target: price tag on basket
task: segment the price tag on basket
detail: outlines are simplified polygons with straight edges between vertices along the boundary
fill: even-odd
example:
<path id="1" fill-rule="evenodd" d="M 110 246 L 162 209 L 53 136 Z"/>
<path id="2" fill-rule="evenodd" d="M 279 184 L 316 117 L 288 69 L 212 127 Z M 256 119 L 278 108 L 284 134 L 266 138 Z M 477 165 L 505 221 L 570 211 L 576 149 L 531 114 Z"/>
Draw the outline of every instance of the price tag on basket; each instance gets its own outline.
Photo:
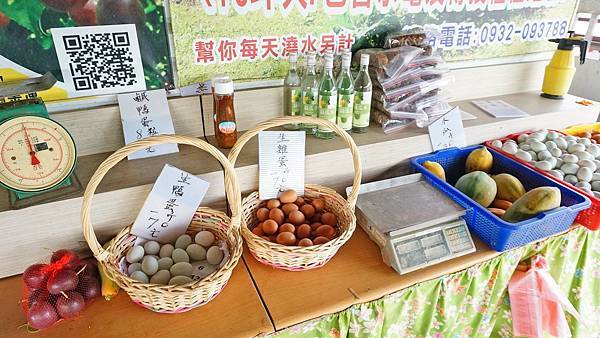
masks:
<path id="1" fill-rule="evenodd" d="M 174 242 L 177 237 L 185 232 L 196 210 L 200 204 L 208 189 L 209 183 L 191 174 L 166 164 L 161 172 L 145 202 L 132 227 L 131 234 L 147 239 L 167 243 Z"/>
<path id="2" fill-rule="evenodd" d="M 464 130 L 462 122 L 461 113 L 459 109 L 455 107 L 432 123 L 428 127 L 431 143 L 434 151 L 453 147 L 462 147 L 466 145 Z"/>
<path id="3" fill-rule="evenodd" d="M 259 144 L 259 196 L 261 200 L 276 198 L 281 191 L 293 189 L 300 195 L 304 195 L 305 143 L 306 136 L 304 131 L 263 131 L 258 134 Z"/>
<path id="4" fill-rule="evenodd" d="M 166 93 L 163 89 L 123 94 L 118 95 L 118 99 L 125 141 L 126 144 L 148 137 L 160 134 L 173 134 L 175 133 L 173 124 L 168 105 Z M 128 156 L 129 160 L 149 157 L 178 152 L 178 148 L 177 144 L 169 143 L 149 147 L 145 149 L 134 153 Z"/>

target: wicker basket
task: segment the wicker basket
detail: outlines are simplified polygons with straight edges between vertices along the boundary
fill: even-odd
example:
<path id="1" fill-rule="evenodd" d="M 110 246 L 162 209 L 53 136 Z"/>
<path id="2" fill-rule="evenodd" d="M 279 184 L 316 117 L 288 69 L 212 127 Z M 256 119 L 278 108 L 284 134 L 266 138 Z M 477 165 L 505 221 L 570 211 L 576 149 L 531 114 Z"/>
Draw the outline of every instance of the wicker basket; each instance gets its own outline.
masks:
<path id="1" fill-rule="evenodd" d="M 325 209 L 336 214 L 338 221 L 338 237 L 324 244 L 306 247 L 294 246 L 285 246 L 267 241 L 253 234 L 249 229 L 257 224 L 256 213 L 262 202 L 259 198 L 258 192 L 254 192 L 242 200 L 243 214 L 241 232 L 253 256 L 262 263 L 278 268 L 293 271 L 301 271 L 320 267 L 327 263 L 344 243 L 352 236 L 356 226 L 356 219 L 354 213 L 354 209 L 359 190 L 362 172 L 359 151 L 350 135 L 333 123 L 321 119 L 306 117 L 281 117 L 260 123 L 254 128 L 244 133 L 231 150 L 229 154 L 229 159 L 234 166 L 239 154 L 244 145 L 253 137 L 263 130 L 288 124 L 294 124 L 303 123 L 323 126 L 331 129 L 340 136 L 350 148 L 355 172 L 350 196 L 346 200 L 332 189 L 323 186 L 311 184 L 306 184 L 304 197 L 311 199 L 319 198 L 325 202 Z"/>
<path id="2" fill-rule="evenodd" d="M 163 313 L 180 313 L 207 303 L 221 291 L 227 282 L 242 253 L 242 241 L 239 232 L 241 206 L 239 188 L 232 165 L 220 151 L 211 145 L 199 139 L 189 137 L 173 135 L 160 135 L 147 138 L 130 144 L 118 150 L 106 159 L 99 167 L 91 178 L 84 194 L 81 216 L 84 237 L 97 260 L 105 269 L 107 275 L 126 291 L 134 302 L 153 311 Z M 133 245 L 137 237 L 130 234 L 131 225 L 121 230 L 109 243 L 106 249 L 101 246 L 94 232 L 91 221 L 91 202 L 97 187 L 107 172 L 121 160 L 133 152 L 164 143 L 175 143 L 191 145 L 209 153 L 217 159 L 223 167 L 225 172 L 225 188 L 232 216 L 228 217 L 225 213 L 207 208 L 199 208 L 187 230 L 188 234 L 192 235 L 202 230 L 210 230 L 219 239 L 226 241 L 229 251 L 229 259 L 223 266 L 214 273 L 201 280 L 182 285 L 159 285 L 139 282 L 122 273 L 119 267 L 119 262 L 125 254 Z"/>

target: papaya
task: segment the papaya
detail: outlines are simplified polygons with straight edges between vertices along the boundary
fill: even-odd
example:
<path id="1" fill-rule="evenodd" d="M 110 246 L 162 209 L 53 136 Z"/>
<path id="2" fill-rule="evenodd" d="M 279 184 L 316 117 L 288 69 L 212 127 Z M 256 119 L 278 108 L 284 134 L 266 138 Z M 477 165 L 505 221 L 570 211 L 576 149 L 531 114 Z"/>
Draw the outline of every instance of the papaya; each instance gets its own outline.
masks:
<path id="1" fill-rule="evenodd" d="M 462 176 L 456 183 L 455 187 L 469 197 L 484 207 L 488 207 L 493 201 L 496 195 L 497 189 L 495 181 L 483 171 L 473 171 Z"/>
<path id="2" fill-rule="evenodd" d="M 511 202 L 515 201 L 525 194 L 526 191 L 522 183 L 515 177 L 509 174 L 504 173 L 502 174 L 491 176 L 496 183 L 497 187 L 497 199 L 505 200 Z"/>
<path id="3" fill-rule="evenodd" d="M 439 178 L 444 181 L 446 180 L 445 173 L 444 169 L 439 163 L 430 161 L 425 161 L 422 166 Z"/>
<path id="4" fill-rule="evenodd" d="M 515 223 L 531 218 L 541 212 L 551 210 L 560 206 L 561 200 L 561 194 L 559 189 L 555 187 L 539 187 L 529 191 L 513 203 L 511 207 L 506 211 L 502 217 L 502 219 L 508 222 Z"/>
<path id="5" fill-rule="evenodd" d="M 482 171 L 487 173 L 491 170 L 493 163 L 493 156 L 485 146 L 484 146 L 472 151 L 468 156 L 465 165 L 466 171 L 467 173 L 475 171 Z"/>

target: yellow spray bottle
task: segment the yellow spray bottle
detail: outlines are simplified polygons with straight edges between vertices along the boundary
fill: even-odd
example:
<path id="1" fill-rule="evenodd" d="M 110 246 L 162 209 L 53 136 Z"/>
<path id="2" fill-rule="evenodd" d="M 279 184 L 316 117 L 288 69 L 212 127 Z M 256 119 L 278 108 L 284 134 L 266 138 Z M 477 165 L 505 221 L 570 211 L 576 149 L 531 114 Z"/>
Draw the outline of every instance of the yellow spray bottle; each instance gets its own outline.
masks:
<path id="1" fill-rule="evenodd" d="M 573 58 L 573 52 L 574 46 L 580 47 L 580 63 L 584 64 L 587 48 L 587 42 L 581 38 L 573 36 L 574 32 L 569 30 L 569 38 L 549 39 L 550 42 L 558 43 L 558 47 L 553 56 L 550 62 L 546 67 L 541 96 L 546 98 L 555 99 L 562 99 L 569 89 L 576 70 Z"/>

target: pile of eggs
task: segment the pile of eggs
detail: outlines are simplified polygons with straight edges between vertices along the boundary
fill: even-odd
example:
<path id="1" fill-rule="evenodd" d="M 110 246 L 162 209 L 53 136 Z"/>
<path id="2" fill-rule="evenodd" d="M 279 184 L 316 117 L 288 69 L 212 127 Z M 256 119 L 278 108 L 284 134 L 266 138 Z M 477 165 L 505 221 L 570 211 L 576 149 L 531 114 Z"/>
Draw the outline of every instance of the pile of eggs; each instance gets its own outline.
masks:
<path id="1" fill-rule="evenodd" d="M 125 257 L 128 264 L 127 273 L 129 277 L 140 282 L 167 285 L 177 285 L 189 283 L 194 279 L 201 279 L 215 272 L 225 257 L 225 253 L 217 243 L 213 233 L 205 230 L 197 233 L 193 239 L 190 235 L 184 234 L 178 237 L 174 244 L 161 244 L 155 241 L 148 241 L 141 245 L 133 246 L 127 253 Z"/>
<path id="2" fill-rule="evenodd" d="M 540 130 L 527 135 L 523 134 L 518 137 L 517 141 L 511 140 L 504 141 L 494 140 L 492 146 L 518 158 L 553 176 L 572 184 L 595 196 L 600 198 L 600 146 L 591 139 L 562 134 L 554 131 Z"/>
<path id="3" fill-rule="evenodd" d="M 258 223 L 251 229 L 252 233 L 268 241 L 279 244 L 289 246 L 309 246 L 323 244 L 337 237 L 337 218 L 335 214 L 325 210 L 325 203 L 320 199 L 309 200 L 298 196 L 295 190 L 288 190 L 281 193 L 279 198 L 269 200 L 261 205 L 256 212 L 256 216 Z"/>

